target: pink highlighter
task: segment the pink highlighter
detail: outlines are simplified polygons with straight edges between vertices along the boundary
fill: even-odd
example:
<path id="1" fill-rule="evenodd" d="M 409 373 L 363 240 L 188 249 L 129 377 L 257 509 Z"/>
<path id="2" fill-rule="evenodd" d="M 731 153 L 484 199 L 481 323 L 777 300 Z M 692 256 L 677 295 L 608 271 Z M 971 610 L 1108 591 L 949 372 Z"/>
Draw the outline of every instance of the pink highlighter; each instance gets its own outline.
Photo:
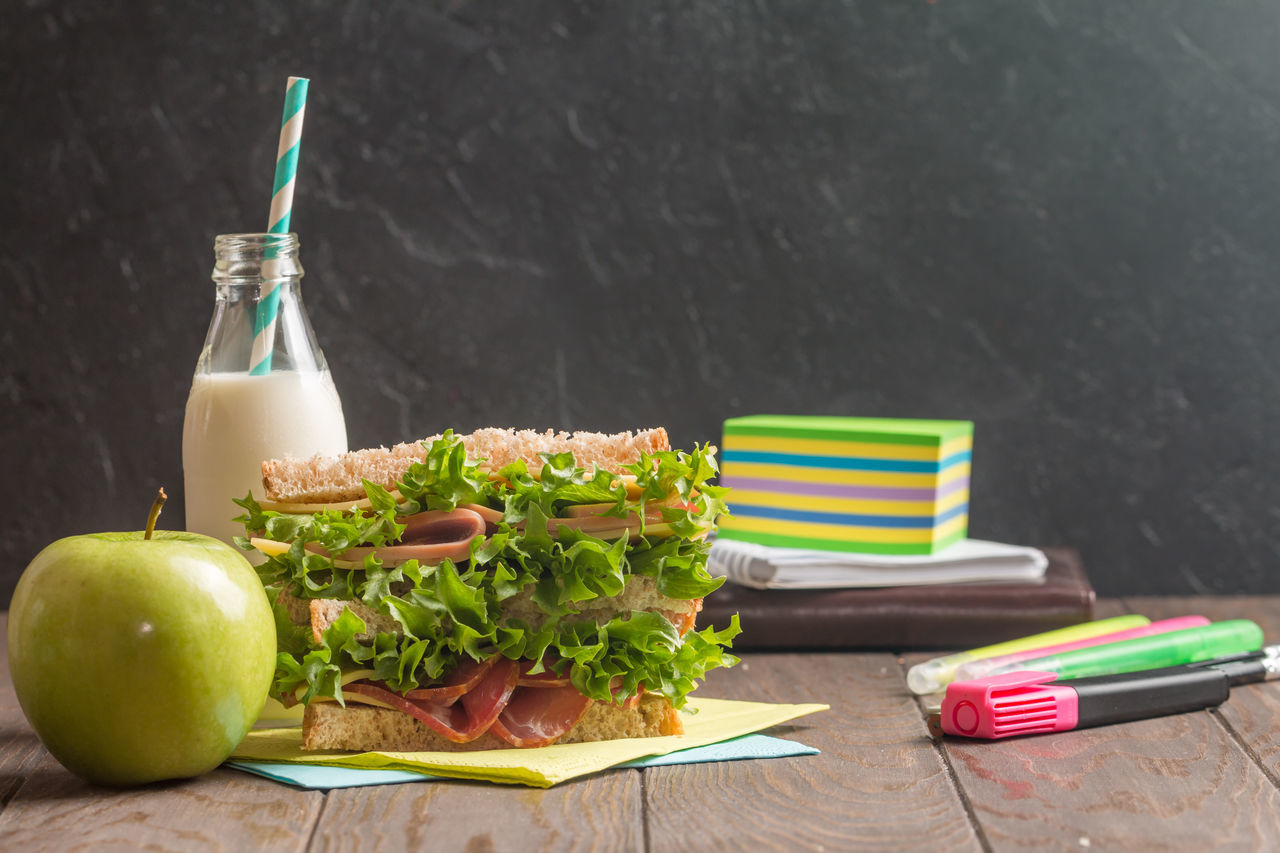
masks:
<path id="1" fill-rule="evenodd" d="M 1189 615 L 1152 622 L 1144 626 L 1041 648 L 1018 652 L 991 658 L 975 660 L 962 665 L 954 671 L 952 682 L 962 682 L 981 678 L 998 668 L 1011 664 L 1087 647 L 1208 625 L 1211 621 L 1202 615 Z"/>

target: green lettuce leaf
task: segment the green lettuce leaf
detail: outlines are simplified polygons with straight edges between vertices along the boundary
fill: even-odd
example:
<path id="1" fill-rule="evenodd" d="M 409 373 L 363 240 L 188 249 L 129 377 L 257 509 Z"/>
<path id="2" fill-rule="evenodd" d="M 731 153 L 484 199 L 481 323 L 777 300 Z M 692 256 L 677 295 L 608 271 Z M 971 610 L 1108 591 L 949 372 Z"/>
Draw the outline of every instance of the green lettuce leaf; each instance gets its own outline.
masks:
<path id="1" fill-rule="evenodd" d="M 500 629 L 502 643 L 484 653 L 499 653 L 511 659 L 543 661 L 547 653 L 561 662 L 558 671 L 567 670 L 572 685 L 594 700 L 623 702 L 641 688 L 666 696 L 675 708 L 683 708 L 688 694 L 711 668 L 735 665 L 739 660 L 724 648 L 741 631 L 736 614 L 727 628 L 718 632 L 711 627 L 687 634 L 682 640 L 670 622 L 655 612 L 635 612 L 613 618 L 602 626 L 589 622 L 562 622 L 534 632 L 521 623 Z M 374 668 L 376 680 L 385 681 L 390 689 L 403 692 L 422 685 L 447 670 L 440 659 L 444 643 L 435 646 L 437 660 L 432 661 L 432 643 L 424 639 L 380 633 L 370 646 L 353 641 L 364 629 L 364 623 L 347 610 L 323 633 L 321 645 L 300 657 L 280 653 L 274 694 L 278 696 L 292 695 L 305 684 L 304 703 L 317 696 L 341 700 L 340 679 L 345 668 Z M 423 678 L 434 669 L 438 674 Z"/>
<path id="2" fill-rule="evenodd" d="M 399 491 L 405 500 L 401 513 L 408 514 L 429 510 L 451 510 L 462 504 L 488 504 L 498 488 L 481 467 L 483 460 L 469 461 L 463 443 L 449 430 L 433 442 L 427 451 L 424 461 L 411 466 L 398 484 Z"/>

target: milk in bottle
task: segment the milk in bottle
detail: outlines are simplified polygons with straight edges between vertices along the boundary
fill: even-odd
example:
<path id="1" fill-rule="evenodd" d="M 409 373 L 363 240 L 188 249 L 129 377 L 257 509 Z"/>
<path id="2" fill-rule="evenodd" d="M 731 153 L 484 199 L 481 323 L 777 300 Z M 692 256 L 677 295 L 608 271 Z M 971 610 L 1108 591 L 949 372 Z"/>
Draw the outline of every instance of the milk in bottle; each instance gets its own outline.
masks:
<path id="1" fill-rule="evenodd" d="M 194 376 L 184 418 L 183 459 L 187 531 L 203 533 L 229 542 L 245 530 L 231 520 L 243 511 L 231 501 L 250 493 L 262 500 L 261 463 L 264 459 L 344 453 L 348 447 L 341 402 L 302 303 L 298 282 L 302 275 L 296 234 L 236 234 L 219 236 L 215 242 L 215 309 Z M 265 275 L 279 296 L 268 371 L 250 373 L 251 350 Z"/>

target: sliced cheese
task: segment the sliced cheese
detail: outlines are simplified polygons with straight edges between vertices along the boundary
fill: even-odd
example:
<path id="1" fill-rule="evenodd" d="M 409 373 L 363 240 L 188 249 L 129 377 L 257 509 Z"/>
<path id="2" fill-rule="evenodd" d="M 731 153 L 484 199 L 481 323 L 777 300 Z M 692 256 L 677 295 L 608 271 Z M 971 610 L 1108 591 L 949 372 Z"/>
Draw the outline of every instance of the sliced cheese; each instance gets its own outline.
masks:
<path id="1" fill-rule="evenodd" d="M 262 509 L 289 514 L 312 514 L 331 510 L 348 511 L 368 509 L 372 508 L 372 501 L 366 497 L 358 500 L 341 502 L 319 503 L 276 502 L 266 500 L 260 501 L 259 505 Z M 398 490 L 391 490 L 390 494 L 399 502 L 404 500 Z"/>
<path id="2" fill-rule="evenodd" d="M 383 708 L 399 711 L 403 710 L 393 705 L 363 694 L 353 693 L 344 693 L 344 701 L 347 703 L 360 703 Z"/>
<path id="3" fill-rule="evenodd" d="M 289 551 L 290 544 L 264 538 L 252 537 L 248 540 L 254 548 L 268 557 L 279 556 Z"/>
<path id="4" fill-rule="evenodd" d="M 248 540 L 254 548 L 268 557 L 279 556 L 289 551 L 291 544 L 263 538 L 252 537 Z M 334 559 L 333 564 L 334 568 L 349 569 L 364 569 L 363 562 Z"/>
<path id="5" fill-rule="evenodd" d="M 361 669 L 343 673 L 339 684 L 345 685 L 355 681 L 373 678 L 374 673 L 373 669 Z M 301 685 L 295 691 L 295 698 L 300 702 L 306 691 L 306 687 Z M 377 700 L 367 700 L 363 697 L 349 696 L 343 696 L 348 701 L 356 700 L 367 701 L 374 705 Z M 312 701 L 336 701 L 328 697 L 317 697 Z"/>
<path id="6" fill-rule="evenodd" d="M 564 509 L 564 517 L 571 518 L 579 518 L 602 514 L 614 508 L 615 503 L 597 503 L 593 504 L 577 504 L 569 506 Z M 645 503 L 646 510 L 675 506 L 681 503 L 679 496 L 674 494 L 660 501 L 651 500 Z M 639 504 L 628 503 L 623 506 L 630 512 L 639 509 Z"/>

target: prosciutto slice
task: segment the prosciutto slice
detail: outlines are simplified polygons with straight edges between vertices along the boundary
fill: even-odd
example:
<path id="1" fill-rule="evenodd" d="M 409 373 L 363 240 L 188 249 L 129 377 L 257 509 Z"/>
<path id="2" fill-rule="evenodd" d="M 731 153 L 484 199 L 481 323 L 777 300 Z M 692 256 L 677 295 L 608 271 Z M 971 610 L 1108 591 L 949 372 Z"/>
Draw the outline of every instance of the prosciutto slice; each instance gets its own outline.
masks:
<path id="1" fill-rule="evenodd" d="M 498 659 L 496 655 L 479 662 L 465 657 L 444 679 L 440 686 L 410 690 L 405 694 L 405 698 L 418 702 L 425 702 L 444 705 L 451 705 L 464 694 L 476 687 Z"/>
<path id="2" fill-rule="evenodd" d="M 491 732 L 513 746 L 525 748 L 550 745 L 560 738 L 582 719 L 593 701 L 571 686 L 535 689 L 521 688 L 516 692 L 490 728 Z"/>
<path id="3" fill-rule="evenodd" d="M 365 681 L 353 682 L 342 687 L 344 692 L 365 697 L 414 717 L 439 735 L 455 743 L 469 743 L 488 731 L 512 746 L 526 748 L 545 746 L 556 742 L 583 718 L 594 701 L 574 688 L 567 676 L 559 676 L 549 669 L 536 675 L 527 673 L 535 664 L 531 661 L 512 661 L 496 653 L 482 662 L 464 661 L 438 686 L 414 690 L 402 696 L 380 685 Z M 636 708 L 645 690 L 642 685 L 635 695 L 620 703 L 623 708 Z M 622 678 L 616 678 L 610 687 L 616 696 L 622 685 Z"/>
<path id="4" fill-rule="evenodd" d="M 519 670 L 514 661 L 496 656 L 496 661 L 474 687 L 454 701 L 444 704 L 425 701 L 413 701 L 383 687 L 368 682 L 356 682 L 343 686 L 343 691 L 372 698 L 411 716 L 451 742 L 466 743 L 474 740 L 490 729 L 508 703 L 515 688 Z"/>
<path id="5" fill-rule="evenodd" d="M 459 703 L 466 709 L 469 720 L 467 741 L 473 740 L 490 729 L 508 704 L 515 690 L 519 671 L 517 662 L 495 655 L 498 661 L 476 687 L 462 696 Z"/>
<path id="6" fill-rule="evenodd" d="M 568 686 L 571 682 L 568 675 L 561 676 L 556 674 L 544 660 L 545 670 L 537 674 L 530 674 L 529 670 L 536 664 L 532 661 L 521 661 L 520 666 L 520 673 L 517 683 L 517 687 L 547 688 Z"/>

